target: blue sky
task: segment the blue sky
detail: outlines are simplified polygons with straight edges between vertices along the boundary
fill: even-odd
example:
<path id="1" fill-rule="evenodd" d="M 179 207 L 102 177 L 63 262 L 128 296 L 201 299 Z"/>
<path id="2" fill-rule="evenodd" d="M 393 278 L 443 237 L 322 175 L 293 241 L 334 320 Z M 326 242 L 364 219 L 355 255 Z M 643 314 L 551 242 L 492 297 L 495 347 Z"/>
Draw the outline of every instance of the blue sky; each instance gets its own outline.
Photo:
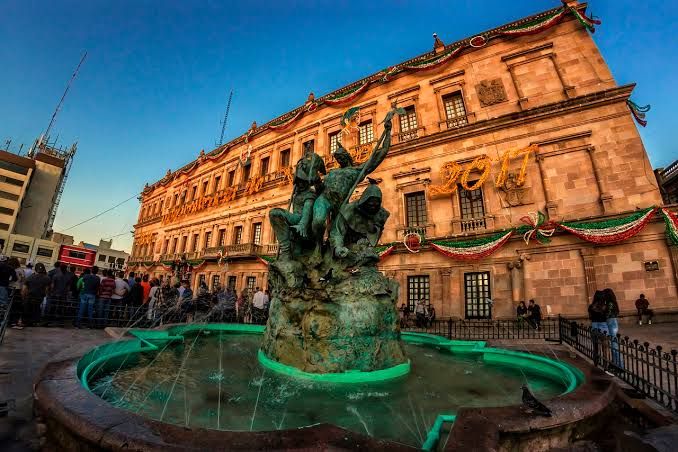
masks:
<path id="1" fill-rule="evenodd" d="M 15 152 L 21 142 L 28 145 L 44 130 L 68 79 L 84 50 L 90 52 L 59 116 L 53 135 L 59 134 L 61 145 L 78 140 L 79 148 L 55 223 L 55 231 L 63 230 L 139 192 L 146 182 L 152 182 L 196 157 L 201 149 L 211 150 L 219 136 L 229 90 L 235 91 L 225 140 L 241 135 L 254 120 L 262 123 L 303 103 L 310 90 L 319 96 L 387 66 L 430 50 L 434 31 L 447 43 L 558 5 L 559 0 L 412 1 L 364 2 L 325 1 L 313 2 L 252 2 L 113 0 L 48 1 L 3 0 L 0 33 L 0 148 L 10 138 Z M 673 137 L 678 107 L 676 97 L 678 1 L 646 2 L 623 0 L 591 0 L 588 11 L 604 21 L 593 36 L 619 84 L 637 82 L 633 98 L 638 104 L 652 104 L 648 127 L 640 131 L 654 167 L 666 165 L 678 157 Z M 138 211 L 138 202 L 133 200 L 101 217 L 69 231 L 79 240 L 93 242 L 132 230 Z M 131 246 L 131 233 L 114 238 L 114 246 L 126 249 Z"/>

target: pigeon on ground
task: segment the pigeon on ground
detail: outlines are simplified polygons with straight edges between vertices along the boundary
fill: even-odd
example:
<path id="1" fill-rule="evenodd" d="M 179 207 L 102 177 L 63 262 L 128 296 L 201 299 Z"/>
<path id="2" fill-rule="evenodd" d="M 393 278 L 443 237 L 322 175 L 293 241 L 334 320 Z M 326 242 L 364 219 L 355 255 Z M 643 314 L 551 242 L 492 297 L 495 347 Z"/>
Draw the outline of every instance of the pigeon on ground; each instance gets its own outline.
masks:
<path id="1" fill-rule="evenodd" d="M 322 277 L 319 280 L 319 282 L 324 283 L 329 283 L 332 278 L 333 269 L 331 267 L 328 272 Z"/>
<path id="2" fill-rule="evenodd" d="M 522 385 L 522 400 L 523 406 L 530 412 L 542 416 L 547 417 L 551 417 L 552 413 L 550 409 L 538 400 L 530 390 L 527 385 Z"/>

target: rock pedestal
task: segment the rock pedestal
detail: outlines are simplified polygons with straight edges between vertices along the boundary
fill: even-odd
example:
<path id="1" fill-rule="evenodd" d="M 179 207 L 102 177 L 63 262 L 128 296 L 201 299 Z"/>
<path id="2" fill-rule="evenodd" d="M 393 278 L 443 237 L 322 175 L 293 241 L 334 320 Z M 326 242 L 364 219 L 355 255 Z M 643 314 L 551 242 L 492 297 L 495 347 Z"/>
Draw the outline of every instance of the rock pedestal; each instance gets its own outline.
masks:
<path id="1" fill-rule="evenodd" d="M 372 248 L 357 246 L 350 259 L 327 259 L 313 266 L 310 260 L 280 260 L 270 264 L 269 287 L 271 294 L 270 314 L 262 348 L 268 358 L 309 373 L 337 373 L 351 371 L 367 372 L 389 368 L 407 361 L 400 339 L 399 319 L 396 305 L 398 292 L 398 283 L 386 277 L 375 268 L 378 258 Z M 325 282 L 320 279 L 331 273 Z"/>

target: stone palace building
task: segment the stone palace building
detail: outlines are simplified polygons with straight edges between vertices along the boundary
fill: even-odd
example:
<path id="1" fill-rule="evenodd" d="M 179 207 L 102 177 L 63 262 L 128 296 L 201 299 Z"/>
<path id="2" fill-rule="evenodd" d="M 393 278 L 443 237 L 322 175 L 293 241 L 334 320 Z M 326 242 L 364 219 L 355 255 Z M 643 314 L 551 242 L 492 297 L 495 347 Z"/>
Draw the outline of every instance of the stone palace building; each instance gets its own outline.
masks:
<path id="1" fill-rule="evenodd" d="M 395 103 L 407 113 L 394 118 L 393 144 L 386 159 L 373 174 L 384 194 L 384 207 L 391 212 L 382 239 L 381 270 L 400 283 L 399 304 L 427 300 L 435 307 L 439 318 L 498 318 L 514 316 L 518 300 L 536 299 L 545 315 L 584 315 L 594 290 L 609 287 L 616 292 L 622 311 L 632 312 L 637 295 L 644 292 L 654 309 L 677 307 L 678 253 L 667 232 L 672 206 L 664 209 L 657 184 L 628 103 L 634 84 L 618 85 L 590 34 L 598 22 L 586 16 L 585 5 L 572 1 L 550 10 L 447 45 L 436 36 L 433 50 L 321 97 L 310 95 L 303 105 L 226 143 L 144 188 L 129 269 L 159 277 L 180 269 L 196 286 L 202 281 L 241 288 L 267 285 L 267 262 L 276 256 L 277 246 L 267 215 L 272 207 L 287 207 L 292 190 L 291 171 L 308 144 L 325 160 L 328 170 L 336 165 L 331 154 L 341 143 L 358 163 L 365 160 L 383 129 L 381 121 Z"/>

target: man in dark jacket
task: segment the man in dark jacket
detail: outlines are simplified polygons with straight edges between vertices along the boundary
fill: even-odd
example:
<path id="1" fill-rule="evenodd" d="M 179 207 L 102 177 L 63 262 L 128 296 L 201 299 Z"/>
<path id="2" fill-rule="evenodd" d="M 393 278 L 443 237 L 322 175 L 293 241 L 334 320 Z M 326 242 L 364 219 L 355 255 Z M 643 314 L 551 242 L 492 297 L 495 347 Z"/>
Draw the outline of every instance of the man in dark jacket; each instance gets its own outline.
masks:
<path id="1" fill-rule="evenodd" d="M 539 330 L 542 317 L 541 309 L 539 305 L 535 303 L 534 299 L 530 299 L 528 306 L 528 320 L 535 330 Z"/>
<path id="2" fill-rule="evenodd" d="M 41 304 L 43 300 L 48 294 L 51 283 L 50 278 L 47 276 L 45 266 L 41 263 L 37 263 L 34 269 L 34 273 L 29 276 L 25 281 L 22 291 L 24 302 L 24 314 L 22 318 L 24 325 L 30 326 L 39 322 L 40 318 L 40 314 Z"/>

